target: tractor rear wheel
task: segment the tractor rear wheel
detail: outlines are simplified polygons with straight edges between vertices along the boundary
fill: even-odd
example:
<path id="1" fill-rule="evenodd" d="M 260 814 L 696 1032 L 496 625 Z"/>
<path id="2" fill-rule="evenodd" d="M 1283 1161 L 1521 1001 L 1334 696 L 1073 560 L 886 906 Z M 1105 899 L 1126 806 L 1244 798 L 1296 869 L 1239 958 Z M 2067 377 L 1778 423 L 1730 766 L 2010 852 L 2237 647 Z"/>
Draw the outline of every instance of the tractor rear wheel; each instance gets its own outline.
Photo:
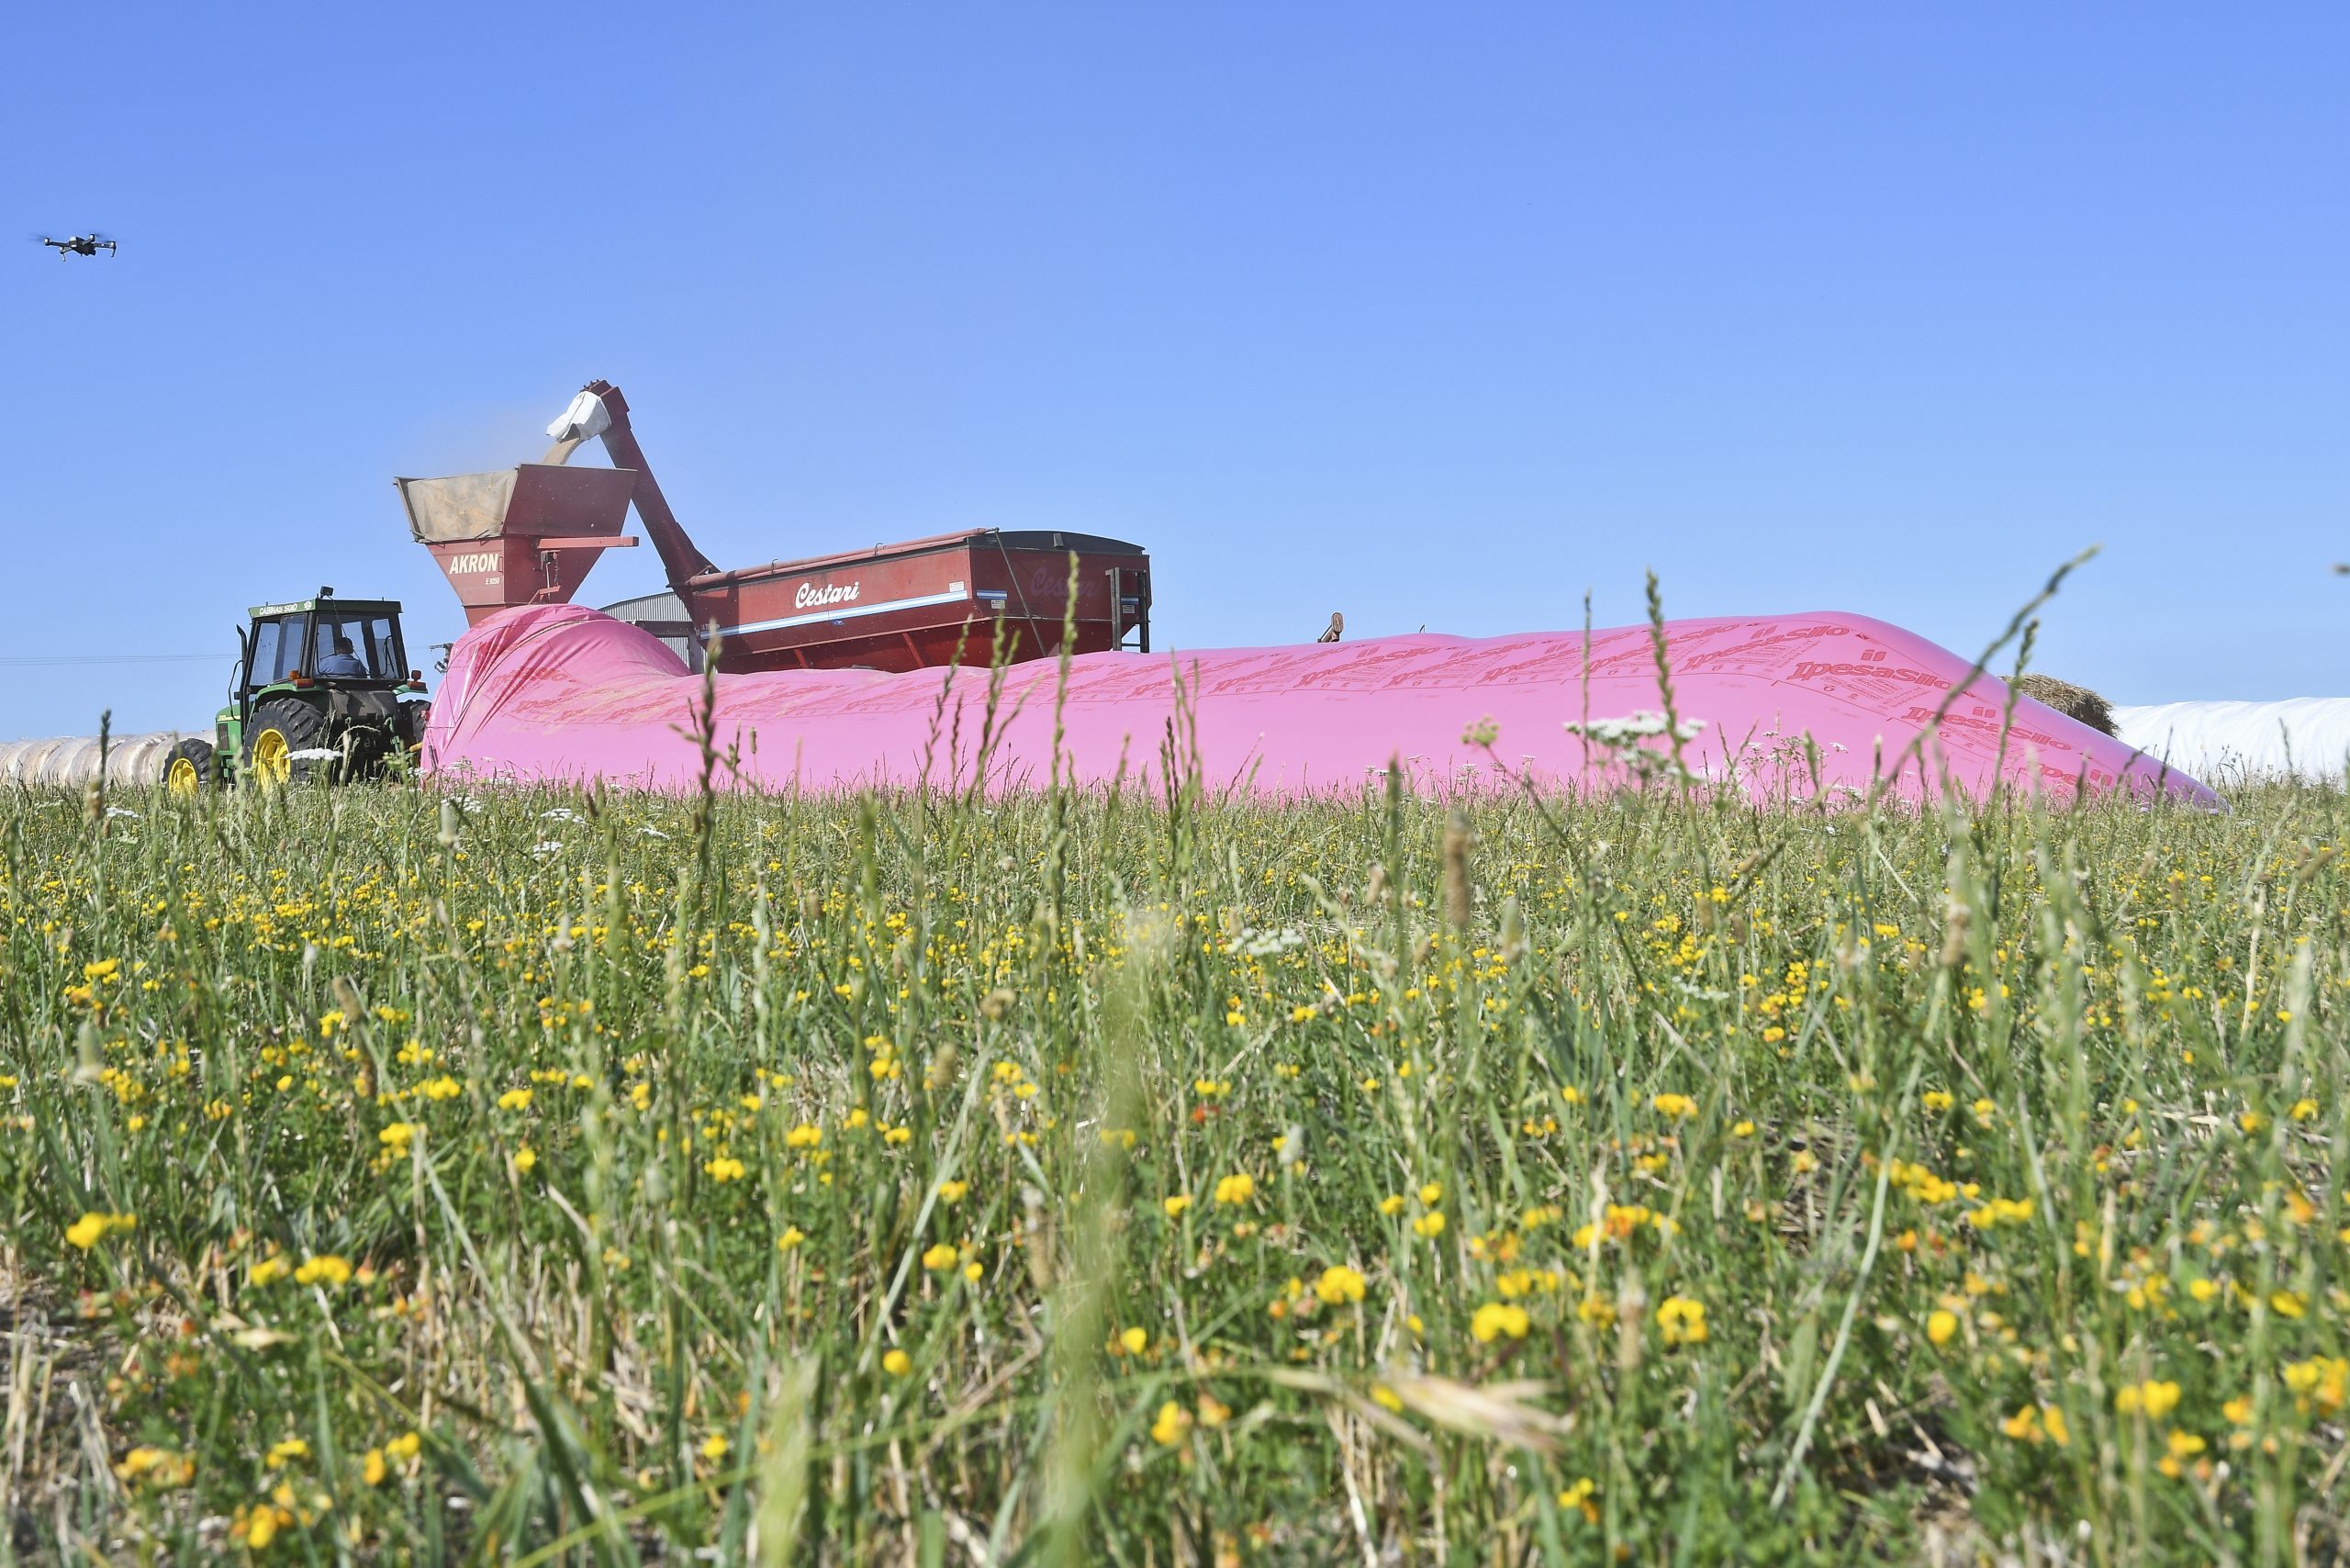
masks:
<path id="1" fill-rule="evenodd" d="M 260 703 L 243 730 L 242 771 L 247 780 L 263 789 L 273 789 L 317 776 L 323 769 L 327 777 L 333 777 L 333 764 L 312 755 L 329 749 L 327 716 L 311 704 L 286 698 L 272 698 Z"/>
<path id="2" fill-rule="evenodd" d="M 215 749 L 210 743 L 200 738 L 191 737 L 178 742 L 165 758 L 161 780 L 169 793 L 174 797 L 188 798 L 208 791 L 216 780 Z"/>

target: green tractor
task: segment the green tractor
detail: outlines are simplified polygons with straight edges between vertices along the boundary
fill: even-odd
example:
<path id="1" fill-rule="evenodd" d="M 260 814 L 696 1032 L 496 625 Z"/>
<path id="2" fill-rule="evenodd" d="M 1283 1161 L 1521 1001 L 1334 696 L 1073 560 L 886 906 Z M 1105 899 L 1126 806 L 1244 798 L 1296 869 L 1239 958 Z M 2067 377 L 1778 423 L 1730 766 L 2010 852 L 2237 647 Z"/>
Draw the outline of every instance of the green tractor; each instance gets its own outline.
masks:
<path id="1" fill-rule="evenodd" d="M 249 629 L 240 629 L 240 655 L 228 704 L 217 715 L 214 741 L 193 737 L 179 742 L 163 760 L 162 781 L 173 793 L 187 794 L 240 782 L 270 789 L 311 777 L 343 782 L 373 776 L 393 756 L 411 755 L 421 740 L 430 710 L 420 672 L 408 667 L 397 600 L 340 599 L 324 587 L 312 599 L 253 607 Z"/>

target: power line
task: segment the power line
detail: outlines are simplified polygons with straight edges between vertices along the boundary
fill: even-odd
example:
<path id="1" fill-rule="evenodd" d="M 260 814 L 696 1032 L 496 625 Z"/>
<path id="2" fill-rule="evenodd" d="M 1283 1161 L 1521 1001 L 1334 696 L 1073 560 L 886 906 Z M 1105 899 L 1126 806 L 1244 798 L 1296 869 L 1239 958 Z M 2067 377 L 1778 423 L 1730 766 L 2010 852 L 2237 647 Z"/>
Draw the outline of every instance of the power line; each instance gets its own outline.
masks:
<path id="1" fill-rule="evenodd" d="M 213 661 L 218 658 L 218 654 L 126 654 L 24 655 L 0 655 L 0 667 L 121 665 Z"/>

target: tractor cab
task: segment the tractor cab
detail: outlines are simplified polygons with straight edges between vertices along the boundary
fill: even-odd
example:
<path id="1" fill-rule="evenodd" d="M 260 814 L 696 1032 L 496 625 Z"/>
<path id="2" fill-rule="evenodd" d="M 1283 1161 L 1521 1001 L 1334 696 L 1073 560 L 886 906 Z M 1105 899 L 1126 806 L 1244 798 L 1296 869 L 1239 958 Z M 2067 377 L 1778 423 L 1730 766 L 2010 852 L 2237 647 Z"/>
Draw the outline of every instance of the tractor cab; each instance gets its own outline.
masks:
<path id="1" fill-rule="evenodd" d="M 164 762 L 164 782 L 176 791 L 191 791 L 243 778 L 268 788 L 313 775 L 343 781 L 372 776 L 395 756 L 408 754 L 420 742 L 429 710 L 420 672 L 408 666 L 397 601 L 339 598 L 324 588 L 313 599 L 252 607 L 247 627 L 238 630 L 240 652 L 226 706 L 217 715 L 213 740 L 184 740 Z"/>
<path id="2" fill-rule="evenodd" d="M 279 689 L 294 693 L 313 690 L 359 692 L 373 688 L 397 694 L 420 682 L 420 674 L 408 666 L 400 625 L 400 605 L 395 601 L 321 598 L 252 608 L 249 630 L 241 634 L 240 689 L 231 695 L 248 704 Z"/>

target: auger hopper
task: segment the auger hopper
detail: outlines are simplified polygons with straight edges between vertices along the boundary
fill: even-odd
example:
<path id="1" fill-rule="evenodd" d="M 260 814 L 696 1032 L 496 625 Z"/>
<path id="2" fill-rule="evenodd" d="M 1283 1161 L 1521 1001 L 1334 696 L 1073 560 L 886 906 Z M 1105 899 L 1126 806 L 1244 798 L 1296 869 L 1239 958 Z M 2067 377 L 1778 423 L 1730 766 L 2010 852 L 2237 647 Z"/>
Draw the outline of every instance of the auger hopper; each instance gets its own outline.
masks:
<path id="1" fill-rule="evenodd" d="M 456 591 L 471 625 L 516 604 L 568 602 L 603 550 L 637 543 L 621 532 L 638 476 L 625 469 L 573 468 L 542 462 L 504 470 L 444 477 L 396 479 L 415 538 L 431 551 Z"/>

